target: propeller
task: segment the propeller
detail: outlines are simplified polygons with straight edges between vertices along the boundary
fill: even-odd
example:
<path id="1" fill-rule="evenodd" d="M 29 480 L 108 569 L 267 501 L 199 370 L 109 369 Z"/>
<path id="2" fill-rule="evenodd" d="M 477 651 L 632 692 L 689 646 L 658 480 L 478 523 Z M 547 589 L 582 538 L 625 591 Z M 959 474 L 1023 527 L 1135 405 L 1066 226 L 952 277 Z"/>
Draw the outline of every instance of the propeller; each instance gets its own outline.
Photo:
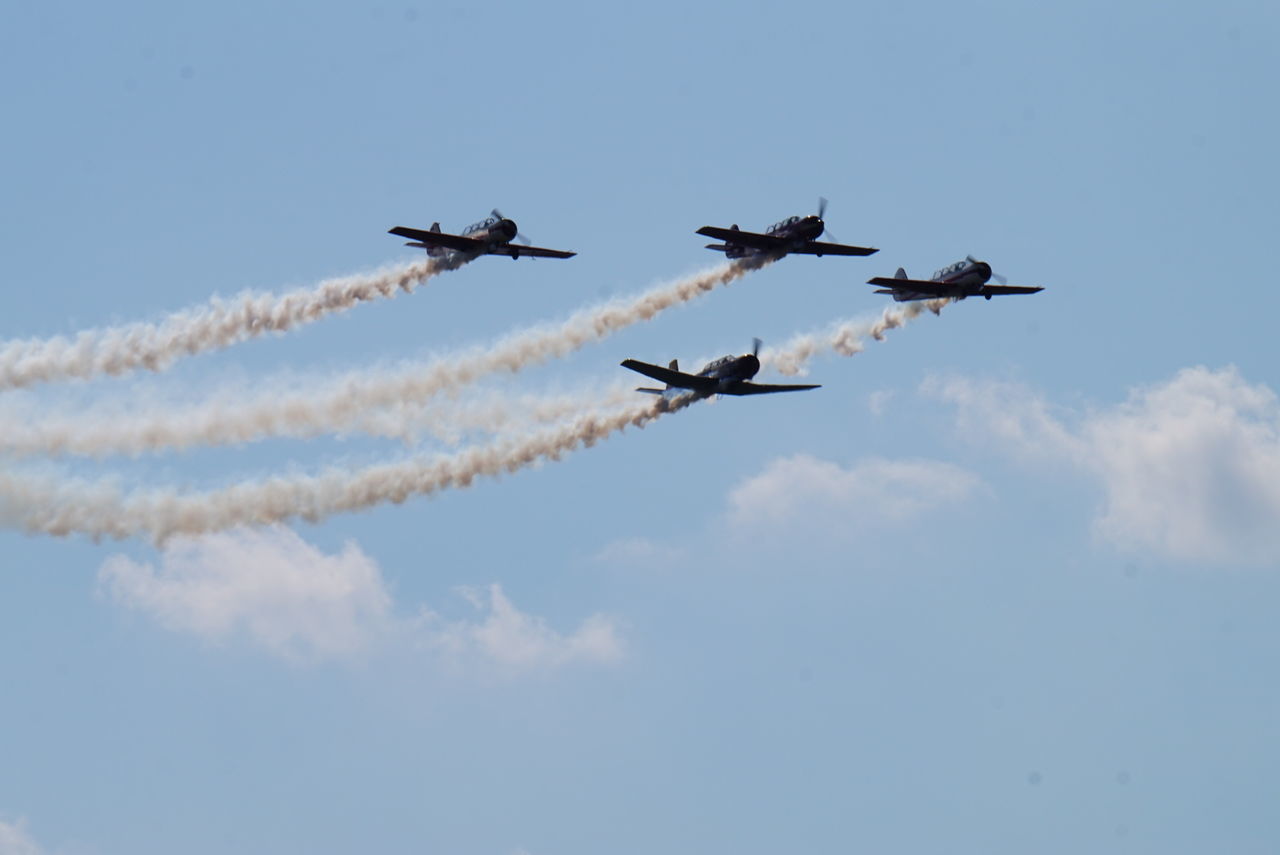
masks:
<path id="1" fill-rule="evenodd" d="M 756 336 L 752 341 L 753 342 L 752 355 L 758 357 L 759 352 L 762 346 L 762 340 Z"/>
<path id="2" fill-rule="evenodd" d="M 1007 279 L 1002 275 L 998 274 L 993 271 L 991 275 L 990 279 L 1001 285 L 1007 285 Z M 979 264 L 978 260 L 971 255 L 967 255 L 967 260 L 974 264 Z"/>
<path id="3" fill-rule="evenodd" d="M 832 241 L 836 243 L 840 243 L 839 239 L 830 232 L 825 223 L 825 212 L 829 201 L 824 197 L 819 196 L 818 205 L 817 217 L 823 224 L 823 229 L 827 237 Z"/>
<path id="4" fill-rule="evenodd" d="M 519 242 L 527 246 L 532 245 L 532 241 L 517 230 L 514 239 Z M 507 219 L 499 209 L 493 208 L 490 214 L 500 220 Z"/>

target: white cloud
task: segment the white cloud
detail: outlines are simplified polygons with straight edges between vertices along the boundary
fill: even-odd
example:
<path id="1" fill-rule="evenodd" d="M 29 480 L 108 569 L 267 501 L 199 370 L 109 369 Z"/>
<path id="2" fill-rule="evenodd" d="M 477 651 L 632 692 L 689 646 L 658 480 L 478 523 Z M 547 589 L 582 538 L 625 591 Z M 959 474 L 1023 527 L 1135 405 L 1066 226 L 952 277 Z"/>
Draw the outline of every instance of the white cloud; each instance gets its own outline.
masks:
<path id="1" fill-rule="evenodd" d="M 476 610 L 488 613 L 482 620 L 449 622 L 432 612 L 425 610 L 422 619 L 422 637 L 428 646 L 442 652 L 456 664 L 468 664 L 478 659 L 517 669 L 542 669 L 574 663 L 609 663 L 618 661 L 622 655 L 622 643 L 613 620 L 599 614 L 588 617 L 573 634 L 566 636 L 549 627 L 544 619 L 521 612 L 512 604 L 499 585 L 493 584 L 484 589 L 459 589 Z"/>
<path id="2" fill-rule="evenodd" d="M 188 632 L 210 640 L 224 640 L 240 633 L 276 654 L 291 658 L 326 658 L 348 655 L 364 650 L 389 625 L 391 602 L 376 563 L 349 541 L 337 555 L 326 555 L 287 528 L 278 526 L 261 529 L 243 529 L 191 538 L 176 538 L 165 547 L 159 569 L 119 555 L 108 558 L 99 571 L 100 585 L 118 602 L 151 615 L 169 629 Z"/>
<path id="3" fill-rule="evenodd" d="M 838 520 L 841 526 L 897 524 L 911 521 L 936 508 L 960 503 L 972 496 L 981 484 L 976 477 L 962 468 L 940 461 L 867 459 L 848 467 L 802 454 L 773 461 L 761 473 L 746 480 L 729 494 L 729 521 L 736 526 L 756 529 L 789 525 L 806 520 L 823 525 Z"/>
<path id="4" fill-rule="evenodd" d="M 1127 401 L 1108 409 L 1079 413 L 1054 409 L 1039 396 L 1019 386 L 955 379 L 926 382 L 925 391 L 957 404 L 962 430 L 984 430 L 1023 456 L 1066 463 L 1098 480 L 1106 497 L 1095 524 L 1098 534 L 1121 547 L 1150 550 L 1180 560 L 1234 563 L 1275 563 L 1280 557 L 1280 405 L 1269 387 L 1247 383 L 1234 368 L 1215 371 L 1200 367 L 1182 370 L 1167 383 L 1132 390 Z"/>
<path id="5" fill-rule="evenodd" d="M 0 855 L 40 855 L 41 850 L 32 838 L 27 834 L 24 823 L 20 820 L 12 824 L 0 820 Z"/>
<path id="6" fill-rule="evenodd" d="M 622 644 L 613 620 L 593 614 L 571 635 L 558 634 L 542 618 L 519 611 L 496 583 L 483 590 L 461 589 L 464 596 L 483 615 L 476 621 L 446 622 L 426 608 L 421 619 L 398 618 L 378 565 L 355 544 L 348 542 L 338 554 L 326 555 L 289 529 L 277 526 L 263 529 L 245 529 L 171 541 L 162 554 L 159 569 L 119 555 L 108 558 L 99 571 L 100 586 L 116 602 L 151 616 L 167 628 L 219 642 L 241 637 L 283 658 L 313 660 L 351 657 L 381 645 L 400 643 L 429 649 L 451 660 L 465 659 L 469 664 L 497 664 L 505 670 L 540 669 L 581 662 L 614 662 L 621 657 Z"/>
<path id="7" fill-rule="evenodd" d="M 608 544 L 595 554 L 594 560 L 600 563 L 649 566 L 666 565 L 679 562 L 685 559 L 684 551 L 676 547 L 659 543 L 651 539 L 637 536 L 619 539 Z"/>
<path id="8" fill-rule="evenodd" d="M 869 394 L 868 399 L 868 407 L 873 416 L 882 417 L 887 412 L 889 404 L 896 395 L 895 390 L 877 390 Z"/>

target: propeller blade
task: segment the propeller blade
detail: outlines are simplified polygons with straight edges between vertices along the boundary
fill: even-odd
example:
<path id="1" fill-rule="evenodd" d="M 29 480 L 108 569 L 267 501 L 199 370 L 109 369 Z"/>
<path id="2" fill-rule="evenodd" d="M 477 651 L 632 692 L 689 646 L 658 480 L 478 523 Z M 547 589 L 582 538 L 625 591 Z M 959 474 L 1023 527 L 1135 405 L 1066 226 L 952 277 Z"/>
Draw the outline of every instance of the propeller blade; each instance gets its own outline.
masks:
<path id="1" fill-rule="evenodd" d="M 523 233 L 517 232 L 515 239 L 519 242 L 527 246 L 532 246 L 532 241 L 526 237 Z"/>
<path id="2" fill-rule="evenodd" d="M 762 340 L 757 337 L 753 339 L 753 344 L 752 355 L 758 357 L 758 355 L 762 345 Z"/>
<path id="3" fill-rule="evenodd" d="M 993 280 L 998 284 L 1003 286 L 1007 284 L 1007 279 L 1003 276 L 999 274 L 993 272 L 991 278 Z"/>
<path id="4" fill-rule="evenodd" d="M 505 218 L 499 209 L 495 208 L 491 210 L 491 215 L 496 218 L 500 220 Z"/>
<path id="5" fill-rule="evenodd" d="M 817 215 L 819 219 L 824 219 L 826 207 L 827 207 L 828 201 L 825 197 L 819 197 L 818 203 L 819 202 Z"/>

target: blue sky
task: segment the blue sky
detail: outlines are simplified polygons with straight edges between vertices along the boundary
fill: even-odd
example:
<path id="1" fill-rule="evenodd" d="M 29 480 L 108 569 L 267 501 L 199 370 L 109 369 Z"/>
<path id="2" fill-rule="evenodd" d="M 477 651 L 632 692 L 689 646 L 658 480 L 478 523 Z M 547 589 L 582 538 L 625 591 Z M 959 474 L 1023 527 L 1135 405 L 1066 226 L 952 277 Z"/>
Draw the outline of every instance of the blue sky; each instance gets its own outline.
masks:
<path id="1" fill-rule="evenodd" d="M 582 394 L 627 382 L 620 359 L 696 362 L 882 311 L 869 276 L 929 272 L 971 252 L 1041 295 L 951 305 L 846 358 L 825 354 L 811 364 L 812 393 L 703 403 L 554 462 L 454 491 L 322 520 L 169 544 L 0 532 L 0 853 L 293 852 L 614 853 L 736 851 L 1275 852 L 1279 641 L 1270 605 L 1280 593 L 1280 414 L 1273 328 L 1280 300 L 1270 282 L 1277 215 L 1277 13 L 1270 4 L 810 4 L 783 14 L 776 4 L 381 5 L 29 4 L 0 11 L 0 80 L 7 116 L 0 169 L 6 341 L 149 319 L 247 289 L 276 293 L 418 257 L 384 232 L 393 225 L 462 227 L 499 206 L 539 245 L 578 250 L 569 262 L 481 260 L 396 298 L 178 363 L 166 373 L 51 384 L 0 395 L 0 415 L 97 414 L 223 400 L 439 358 L 698 271 L 715 261 L 693 230 L 706 223 L 759 228 L 830 198 L 827 223 L 839 240 L 882 248 L 870 259 L 791 258 L 551 363 L 464 390 L 460 404 Z M 196 490 L 267 476 L 403 459 L 416 449 L 356 434 L 114 458 L 4 461 L 7 470 Z M 456 452 L 427 438 L 416 452 Z"/>

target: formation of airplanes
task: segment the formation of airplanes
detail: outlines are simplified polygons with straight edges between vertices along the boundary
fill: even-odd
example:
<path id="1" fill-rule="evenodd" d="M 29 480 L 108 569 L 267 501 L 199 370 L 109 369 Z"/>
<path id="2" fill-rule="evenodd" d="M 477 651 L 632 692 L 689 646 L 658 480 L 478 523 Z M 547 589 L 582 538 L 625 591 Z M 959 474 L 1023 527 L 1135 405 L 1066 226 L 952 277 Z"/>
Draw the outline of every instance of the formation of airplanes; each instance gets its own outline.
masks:
<path id="1" fill-rule="evenodd" d="M 820 197 L 817 214 L 787 217 L 761 232 L 742 230 L 736 223 L 727 228 L 703 225 L 696 233 L 723 242 L 705 246 L 733 260 L 778 260 L 789 254 L 870 256 L 879 249 L 816 240 L 827 230 L 824 219 L 827 200 Z M 707 364 L 696 374 L 681 372 L 675 359 L 666 368 L 632 359 L 624 360 L 621 365 L 665 384 L 665 388 L 638 387 L 637 391 L 656 395 L 692 394 L 699 398 L 715 395 L 755 395 L 821 388 L 814 384 L 759 384 L 751 381 L 760 369 L 760 340 L 755 338 L 751 354 L 724 356 Z M 442 231 L 438 221 L 428 230 L 397 226 L 388 233 L 411 239 L 405 245 L 424 249 L 433 258 L 461 257 L 469 260 L 482 255 L 504 255 L 513 258 L 571 258 L 576 252 L 532 246 L 519 231 L 515 222 L 494 208 L 490 216 L 453 235 Z M 1042 291 L 1042 287 L 1010 286 L 985 262 L 970 256 L 935 272 L 929 280 L 910 279 L 900 266 L 893 278 L 875 276 L 867 283 L 878 286 L 875 293 L 891 295 L 896 302 L 938 299 L 955 299 L 1030 294 Z"/>

